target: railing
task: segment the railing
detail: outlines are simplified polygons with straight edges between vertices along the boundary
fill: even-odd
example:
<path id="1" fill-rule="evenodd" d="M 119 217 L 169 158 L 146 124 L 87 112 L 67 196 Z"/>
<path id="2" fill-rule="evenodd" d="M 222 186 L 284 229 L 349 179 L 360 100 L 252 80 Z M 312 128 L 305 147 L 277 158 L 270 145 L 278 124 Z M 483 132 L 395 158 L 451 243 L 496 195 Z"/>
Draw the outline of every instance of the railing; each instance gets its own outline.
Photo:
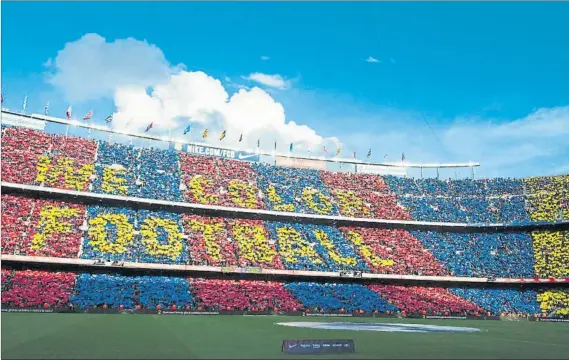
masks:
<path id="1" fill-rule="evenodd" d="M 347 271 L 331 272 L 315 271 L 268 269 L 256 267 L 248 267 L 244 268 L 233 266 L 222 267 L 216 266 L 181 265 L 148 263 L 105 261 L 90 259 L 78 259 L 14 255 L 1 254 L 1 260 L 8 262 L 46 264 L 71 265 L 92 268 L 106 268 L 118 270 L 123 269 L 135 269 L 149 271 L 165 271 L 187 273 L 195 272 L 202 273 L 247 274 L 254 276 L 276 276 L 322 278 L 345 278 L 382 281 L 380 280 L 396 280 L 432 282 L 466 283 L 479 284 L 488 283 L 511 284 L 552 284 L 569 283 L 569 278 L 541 278 L 529 279 L 474 277 L 440 276 L 407 275 L 362 273 Z"/>
<path id="2" fill-rule="evenodd" d="M 290 153 L 282 153 L 274 151 L 270 152 L 263 151 L 258 148 L 254 149 L 234 148 L 209 143 L 193 142 L 188 142 L 185 138 L 169 136 L 156 136 L 126 131 L 120 131 L 113 129 L 108 126 L 103 126 L 91 124 L 77 120 L 70 120 L 39 114 L 32 114 L 30 115 L 18 113 L 2 109 L 3 123 L 10 125 L 32 127 L 29 123 L 31 121 L 45 122 L 64 125 L 67 127 L 72 126 L 106 133 L 110 135 L 129 136 L 127 137 L 163 142 L 175 146 L 191 145 L 213 147 L 224 150 L 249 152 L 264 156 L 289 158 L 322 161 L 328 163 L 371 166 L 380 167 L 385 169 L 394 168 L 440 169 L 447 168 L 469 168 L 473 169 L 480 166 L 480 163 L 471 161 L 458 163 L 411 163 L 406 161 L 396 162 L 369 162 L 350 158 L 298 155 L 293 155 Z"/>

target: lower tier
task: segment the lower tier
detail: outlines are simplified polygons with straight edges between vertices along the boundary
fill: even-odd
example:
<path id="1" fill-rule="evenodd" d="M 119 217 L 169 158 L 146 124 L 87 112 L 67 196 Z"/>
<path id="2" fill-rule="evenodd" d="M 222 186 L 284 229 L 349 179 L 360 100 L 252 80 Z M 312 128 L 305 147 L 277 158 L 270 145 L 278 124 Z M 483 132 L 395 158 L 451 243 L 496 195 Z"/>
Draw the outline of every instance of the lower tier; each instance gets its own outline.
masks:
<path id="1" fill-rule="evenodd" d="M 175 277 L 171 276 L 128 276 L 112 273 L 61 272 L 41 270 L 18 270 L 4 267 L 1 272 L 2 290 L 2 306 L 14 308 L 44 308 L 68 306 L 83 308 L 100 307 L 134 309 L 176 309 L 219 310 L 337 312 L 351 312 L 355 311 L 428 315 L 499 315 L 504 313 L 543 314 L 550 316 L 569 316 L 569 288 L 527 289 L 519 288 L 441 287 L 409 286 L 380 284 L 368 285 L 346 283 L 294 282 Z"/>

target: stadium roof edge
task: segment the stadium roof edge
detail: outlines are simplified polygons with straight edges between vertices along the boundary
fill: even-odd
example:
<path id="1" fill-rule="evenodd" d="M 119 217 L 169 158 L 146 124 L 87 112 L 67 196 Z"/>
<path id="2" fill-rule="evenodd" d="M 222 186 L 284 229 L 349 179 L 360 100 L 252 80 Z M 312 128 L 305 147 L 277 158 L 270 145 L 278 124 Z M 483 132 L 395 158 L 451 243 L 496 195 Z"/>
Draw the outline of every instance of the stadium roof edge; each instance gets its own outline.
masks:
<path id="1" fill-rule="evenodd" d="M 257 149 L 241 149 L 210 144 L 197 142 L 188 142 L 183 139 L 164 136 L 154 136 L 130 132 L 116 131 L 107 126 L 91 125 L 85 123 L 78 120 L 70 120 L 39 114 L 32 113 L 31 115 L 14 112 L 6 109 L 2 109 L 2 113 L 34 119 L 57 123 L 111 133 L 114 134 L 139 138 L 166 142 L 202 146 L 215 146 L 216 148 L 233 151 L 247 151 L 266 156 L 278 156 L 288 158 L 325 161 L 325 162 L 367 165 L 386 167 L 411 168 L 470 168 L 479 167 L 481 163 L 472 161 L 461 163 L 410 163 L 405 161 L 397 162 L 366 162 L 361 160 L 335 157 L 331 158 L 327 158 L 322 156 L 291 156 L 291 154 L 271 152 L 264 152 Z"/>

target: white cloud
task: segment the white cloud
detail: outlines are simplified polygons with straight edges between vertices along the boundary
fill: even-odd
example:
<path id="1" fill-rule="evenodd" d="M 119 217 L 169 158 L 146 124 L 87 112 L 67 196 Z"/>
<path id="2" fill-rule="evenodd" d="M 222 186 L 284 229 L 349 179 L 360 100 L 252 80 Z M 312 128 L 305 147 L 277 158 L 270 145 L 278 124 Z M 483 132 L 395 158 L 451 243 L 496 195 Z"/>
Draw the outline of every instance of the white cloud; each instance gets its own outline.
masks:
<path id="1" fill-rule="evenodd" d="M 377 59 L 371 56 L 366 59 L 365 60 L 366 62 L 371 63 L 377 63 L 381 62 Z"/>
<path id="2" fill-rule="evenodd" d="M 346 146 L 356 149 L 363 154 L 370 146 L 374 151 L 374 160 L 380 160 L 384 153 L 389 154 L 389 161 L 398 160 L 404 151 L 408 161 L 415 163 L 437 163 L 446 162 L 451 163 L 477 161 L 482 165 L 476 171 L 479 176 L 489 177 L 504 176 L 529 176 L 567 173 L 567 164 L 569 160 L 569 106 L 552 108 L 539 109 L 519 119 L 504 119 L 499 121 L 474 117 L 463 117 L 442 123 L 429 119 L 440 142 L 434 136 L 418 114 L 407 117 L 403 114 L 395 117 L 401 120 L 396 124 L 390 124 L 385 131 L 359 132 L 342 136 L 342 141 Z M 367 122 L 373 123 L 376 118 L 369 115 L 361 115 L 367 118 Z M 468 171 L 458 172 L 468 176 Z"/>
<path id="3" fill-rule="evenodd" d="M 566 171 L 569 154 L 569 106 L 536 110 L 519 119 L 491 119 L 468 116 L 454 119 L 428 119 L 443 145 L 435 139 L 419 115 L 410 111 L 382 108 L 348 96 L 327 96 L 321 92 L 312 93 L 295 87 L 286 92 L 276 91 L 271 95 L 269 90 L 290 85 L 290 81 L 278 75 L 252 74 L 247 78 L 267 86 L 267 90 L 257 87 L 247 88 L 224 78 L 224 83 L 212 76 L 202 72 L 185 71 L 183 65 L 171 66 L 159 48 L 143 41 L 126 39 L 108 42 L 97 34 L 89 34 L 65 45 L 49 65 L 47 81 L 63 93 L 66 101 L 77 102 L 94 100 L 105 97 L 113 98 L 117 109 L 112 126 L 143 131 L 150 122 L 155 123 L 151 133 L 165 136 L 169 130 L 181 137 L 183 128 L 192 123 L 192 131 L 184 139 L 201 141 L 201 130 L 208 128 L 211 134 L 207 141 L 214 144 L 221 144 L 217 139 L 223 128 L 228 130 L 224 145 L 255 148 L 257 139 L 261 137 L 261 148 L 271 151 L 276 140 L 280 151 L 287 151 L 290 142 L 295 142 L 295 152 L 301 153 L 310 148 L 314 151 L 325 146 L 332 152 L 340 143 L 336 137 L 325 137 L 302 122 L 318 125 L 330 132 L 342 133 L 343 153 L 348 154 L 355 150 L 362 158 L 371 146 L 373 153 L 372 159 L 380 161 L 387 152 L 390 161 L 399 159 L 404 151 L 409 162 L 451 162 L 480 161 L 483 166 L 476 171 L 481 176 L 521 176 L 540 175 Z M 244 142 L 238 143 L 240 133 L 244 133 Z M 296 121 L 289 120 L 291 112 Z M 282 103 L 288 107 L 286 113 Z"/>
<path id="4" fill-rule="evenodd" d="M 273 74 L 253 73 L 248 76 L 242 78 L 267 86 L 279 89 L 286 89 L 290 87 L 290 81 L 288 81 L 282 76 L 278 74 Z"/>
<path id="5" fill-rule="evenodd" d="M 484 165 L 498 169 L 504 166 L 522 166 L 530 161 L 554 157 L 568 151 L 569 125 L 569 106 L 543 109 L 538 109 L 525 117 L 508 121 L 497 122 L 481 119 L 457 119 L 451 127 L 445 131 L 442 141 L 447 149 L 458 157 L 472 157 L 480 159 Z"/>
<path id="6" fill-rule="evenodd" d="M 47 82 L 61 90 L 65 99 L 70 102 L 88 101 L 112 96 L 117 87 L 138 85 L 144 87 L 150 86 L 162 81 L 167 81 L 170 75 L 179 71 L 181 67 L 171 66 L 160 49 L 153 45 L 132 38 L 118 39 L 113 42 L 107 42 L 101 35 L 91 33 L 85 35 L 78 40 L 65 44 L 64 48 L 60 50 L 54 60 L 48 60 L 45 65 L 49 67 L 46 77 Z"/>
<path id="7" fill-rule="evenodd" d="M 477 176 L 532 176 L 559 173 L 569 161 L 569 106 L 550 108 L 536 109 L 518 118 L 496 118 L 467 115 L 460 117 L 442 119 L 426 114 L 426 118 L 435 132 L 436 138 L 424 121 L 420 112 L 386 107 L 368 102 L 349 95 L 306 90 L 297 87 L 290 91 L 274 95 L 296 119 L 303 120 L 320 129 L 325 129 L 334 135 L 339 134 L 346 154 L 356 150 L 359 157 L 363 159 L 368 150 L 372 148 L 372 160 L 381 161 L 384 154 L 389 154 L 388 161 L 398 161 L 404 151 L 409 162 L 426 162 L 430 163 L 479 161 L 482 167 L 476 169 Z M 459 176 L 470 176 L 469 169 L 457 170 Z M 454 171 L 441 171 L 441 176 L 454 176 Z M 426 176 L 436 176 L 436 170 L 425 170 Z M 420 177 L 420 170 L 410 173 Z"/>
<path id="8" fill-rule="evenodd" d="M 257 139 L 261 137 L 261 148 L 272 151 L 275 140 L 279 144 L 278 150 L 284 151 L 293 141 L 297 150 L 320 147 L 326 145 L 332 148 L 340 144 L 337 138 L 324 138 L 309 127 L 286 119 L 283 106 L 264 90 L 257 87 L 246 89 L 242 88 L 230 96 L 220 80 L 201 71 L 185 71 L 183 66 L 170 66 L 160 49 L 153 45 L 133 39 L 119 40 L 108 42 L 97 34 L 88 34 L 73 42 L 67 43 L 54 60 L 53 66 L 49 71 L 47 81 L 63 93 L 69 101 L 88 101 L 108 96 L 114 98 L 116 109 L 112 126 L 118 129 L 144 130 L 149 123 L 153 122 L 152 134 L 166 135 L 170 130 L 181 137 L 182 129 L 192 123 L 192 131 L 183 139 L 204 141 L 200 138 L 203 129 L 208 128 L 211 135 L 206 140 L 211 143 L 220 144 L 218 137 L 223 128 L 227 130 L 227 138 L 223 140 L 224 145 L 256 148 Z M 289 82 L 279 75 L 269 75 L 254 73 L 247 78 L 270 87 L 285 88 L 289 86 Z M 243 132 L 243 142 L 239 144 L 238 137 Z"/>
<path id="9" fill-rule="evenodd" d="M 260 56 L 261 60 L 266 61 L 270 59 L 270 57 L 268 56 L 261 56 L 261 58 Z"/>

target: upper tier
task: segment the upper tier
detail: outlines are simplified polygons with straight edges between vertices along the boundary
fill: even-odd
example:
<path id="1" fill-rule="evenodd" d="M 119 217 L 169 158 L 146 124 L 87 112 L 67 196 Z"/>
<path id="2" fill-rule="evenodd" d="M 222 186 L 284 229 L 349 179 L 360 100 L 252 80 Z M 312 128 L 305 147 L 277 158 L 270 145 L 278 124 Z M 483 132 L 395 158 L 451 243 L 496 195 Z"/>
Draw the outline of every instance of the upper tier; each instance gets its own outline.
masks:
<path id="1" fill-rule="evenodd" d="M 2 129 L 2 181 L 100 193 L 225 206 L 316 214 L 396 220 L 409 220 L 468 223 L 508 223 L 569 218 L 569 176 L 531 178 L 522 180 L 501 178 L 485 180 L 459 180 L 413 179 L 365 174 L 354 174 L 281 167 L 259 163 L 189 155 L 183 152 L 145 148 L 61 135 L 55 135 L 25 128 L 10 127 Z"/>

